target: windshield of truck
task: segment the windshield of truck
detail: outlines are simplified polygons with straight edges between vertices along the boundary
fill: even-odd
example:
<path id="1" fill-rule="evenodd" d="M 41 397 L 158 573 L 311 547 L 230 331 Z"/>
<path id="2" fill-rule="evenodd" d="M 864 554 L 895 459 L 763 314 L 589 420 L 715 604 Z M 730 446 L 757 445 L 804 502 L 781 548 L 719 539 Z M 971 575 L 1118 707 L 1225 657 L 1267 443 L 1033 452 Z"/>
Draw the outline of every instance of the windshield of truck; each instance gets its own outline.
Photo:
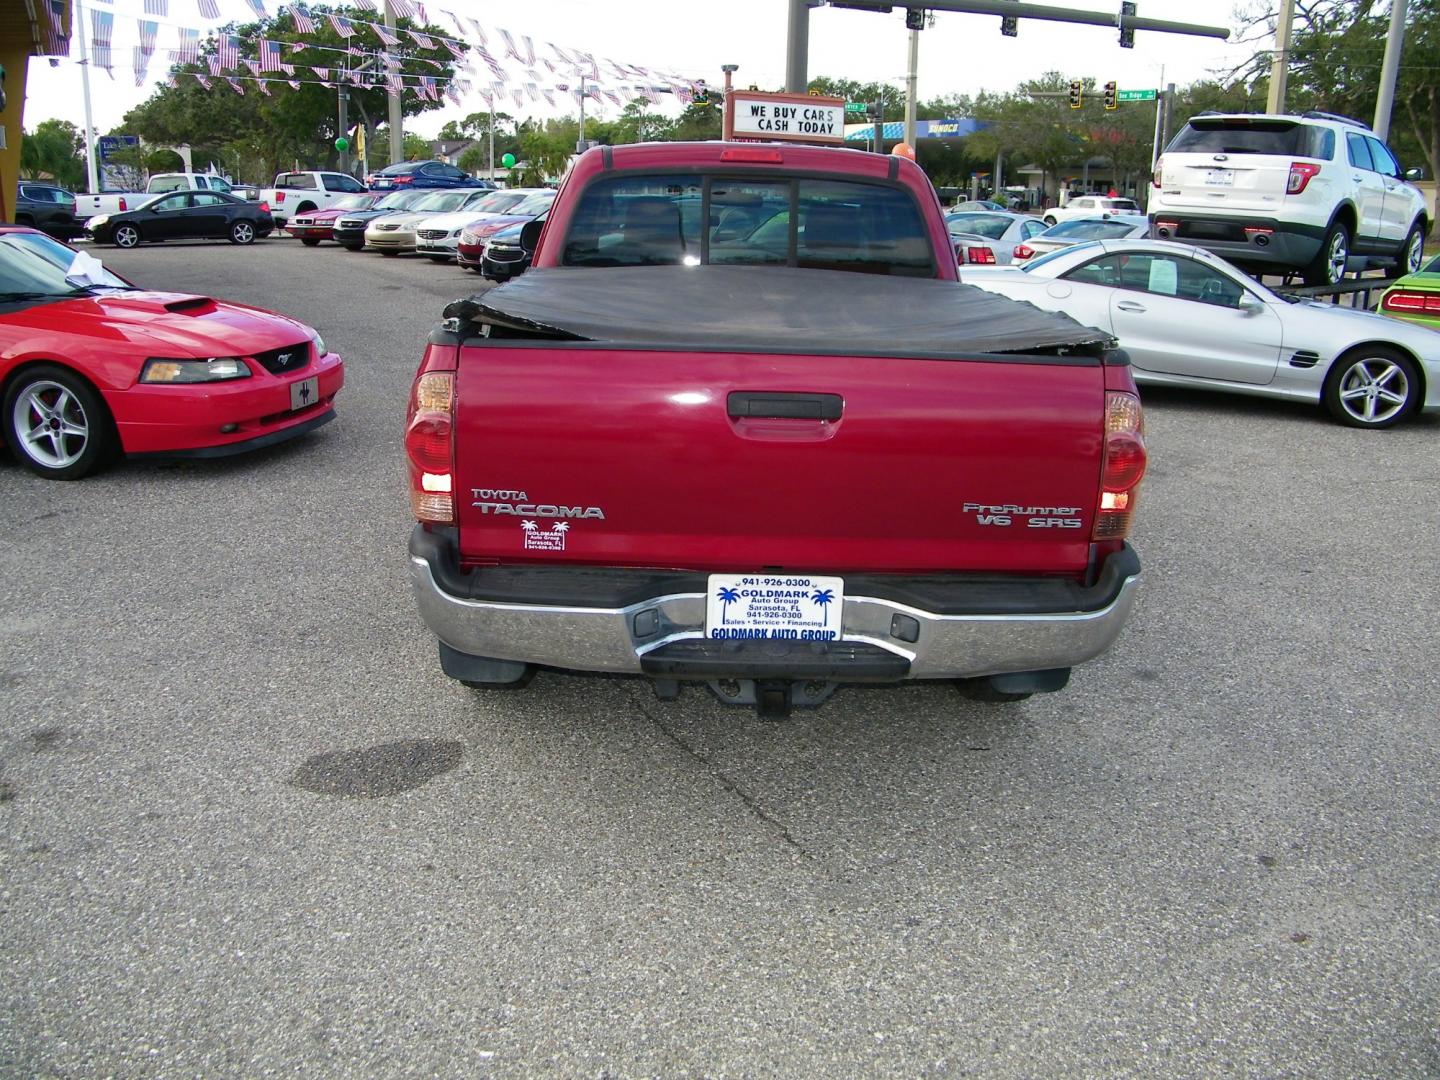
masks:
<path id="1" fill-rule="evenodd" d="M 581 267 L 725 264 L 788 266 L 907 276 L 933 276 L 934 266 L 930 241 L 920 211 L 910 194 L 902 188 L 847 180 L 627 174 L 595 180 L 581 195 L 564 242 L 560 264 Z"/>

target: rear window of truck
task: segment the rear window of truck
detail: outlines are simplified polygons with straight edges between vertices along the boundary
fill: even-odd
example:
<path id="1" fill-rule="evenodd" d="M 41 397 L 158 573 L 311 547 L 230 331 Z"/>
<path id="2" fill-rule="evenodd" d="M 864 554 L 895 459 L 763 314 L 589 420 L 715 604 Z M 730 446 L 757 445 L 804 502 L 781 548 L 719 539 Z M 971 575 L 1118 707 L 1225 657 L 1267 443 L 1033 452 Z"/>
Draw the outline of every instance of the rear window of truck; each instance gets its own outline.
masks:
<path id="1" fill-rule="evenodd" d="M 788 266 L 919 277 L 934 276 L 934 266 L 930 240 L 921 213 L 909 193 L 900 188 L 835 179 L 626 174 L 602 178 L 587 186 L 577 205 L 562 250 L 561 265 L 579 267 L 724 264 Z"/>
<path id="2" fill-rule="evenodd" d="M 1335 135 L 1332 129 L 1282 120 L 1260 120 L 1213 118 L 1194 118 L 1179 132 L 1166 151 L 1176 152 L 1278 155 L 1333 160 L 1335 151 Z"/>

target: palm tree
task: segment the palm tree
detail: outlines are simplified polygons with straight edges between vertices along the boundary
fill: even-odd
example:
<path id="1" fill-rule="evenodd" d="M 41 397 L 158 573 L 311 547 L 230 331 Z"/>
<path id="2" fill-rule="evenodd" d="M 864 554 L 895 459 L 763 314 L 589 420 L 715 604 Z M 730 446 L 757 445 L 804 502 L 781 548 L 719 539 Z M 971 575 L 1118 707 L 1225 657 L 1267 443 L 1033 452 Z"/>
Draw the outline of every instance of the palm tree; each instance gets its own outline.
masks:
<path id="1" fill-rule="evenodd" d="M 536 522 L 529 520 L 524 520 L 522 523 L 522 530 L 529 532 L 535 532 L 538 528 Z"/>
<path id="2" fill-rule="evenodd" d="M 717 597 L 722 603 L 722 624 L 728 620 L 728 607 L 731 603 L 738 602 L 740 595 L 737 590 L 727 587 L 722 587 L 717 592 Z"/>
<path id="3" fill-rule="evenodd" d="M 816 589 L 813 593 L 811 598 L 814 603 L 821 605 L 824 616 L 823 625 L 828 626 L 828 606 L 834 599 L 833 590 L 829 589 Z"/>
<path id="4" fill-rule="evenodd" d="M 570 527 L 568 523 L 564 522 L 558 522 L 551 525 L 552 532 L 563 534 L 569 531 Z"/>

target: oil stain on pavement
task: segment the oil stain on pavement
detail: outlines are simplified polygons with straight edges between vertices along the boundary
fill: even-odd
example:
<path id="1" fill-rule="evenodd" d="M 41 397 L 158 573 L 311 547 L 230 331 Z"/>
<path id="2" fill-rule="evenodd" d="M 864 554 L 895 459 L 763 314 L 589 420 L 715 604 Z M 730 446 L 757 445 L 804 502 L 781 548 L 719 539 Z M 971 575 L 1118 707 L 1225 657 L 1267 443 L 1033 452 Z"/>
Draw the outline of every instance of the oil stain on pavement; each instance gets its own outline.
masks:
<path id="1" fill-rule="evenodd" d="M 306 759 L 289 779 L 292 785 L 317 794 L 364 798 L 384 798 L 414 789 L 455 768 L 463 758 L 463 745 L 457 740 L 423 739 L 407 739 L 364 748 L 325 752 Z"/>

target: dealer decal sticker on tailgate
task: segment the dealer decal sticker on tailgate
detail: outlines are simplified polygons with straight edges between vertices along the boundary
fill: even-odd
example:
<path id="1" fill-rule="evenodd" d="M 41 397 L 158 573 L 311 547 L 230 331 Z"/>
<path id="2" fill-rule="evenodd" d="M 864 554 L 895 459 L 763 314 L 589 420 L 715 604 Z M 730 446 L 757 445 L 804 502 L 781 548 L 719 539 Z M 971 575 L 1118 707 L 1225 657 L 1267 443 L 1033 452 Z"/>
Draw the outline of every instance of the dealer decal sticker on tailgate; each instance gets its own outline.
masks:
<path id="1" fill-rule="evenodd" d="M 571 526 L 565 521 L 552 522 L 548 530 L 542 531 L 534 520 L 523 520 L 521 524 L 524 540 L 524 549 L 529 550 L 554 551 L 564 551 L 566 538 Z"/>

